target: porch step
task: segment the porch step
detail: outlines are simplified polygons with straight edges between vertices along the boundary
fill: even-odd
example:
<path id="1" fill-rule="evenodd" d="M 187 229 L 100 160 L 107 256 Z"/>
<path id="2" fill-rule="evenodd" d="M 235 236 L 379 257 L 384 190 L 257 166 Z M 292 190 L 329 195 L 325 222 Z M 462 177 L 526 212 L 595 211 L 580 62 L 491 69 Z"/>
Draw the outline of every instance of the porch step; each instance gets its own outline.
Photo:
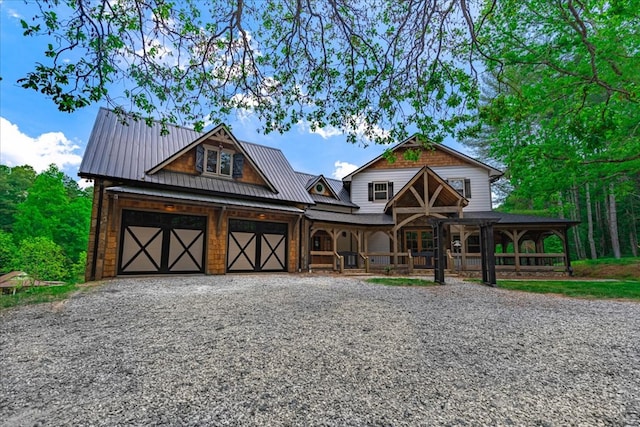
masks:
<path id="1" fill-rule="evenodd" d="M 371 273 L 366 273 L 366 270 L 364 269 L 348 268 L 350 269 L 345 269 L 343 274 L 346 275 L 366 275 Z"/>

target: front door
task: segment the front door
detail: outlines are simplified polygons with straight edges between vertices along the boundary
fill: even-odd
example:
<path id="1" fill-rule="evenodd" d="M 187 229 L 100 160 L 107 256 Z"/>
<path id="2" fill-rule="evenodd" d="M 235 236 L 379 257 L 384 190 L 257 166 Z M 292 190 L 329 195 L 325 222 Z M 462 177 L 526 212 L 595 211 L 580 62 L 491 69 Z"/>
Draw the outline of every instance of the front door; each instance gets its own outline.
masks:
<path id="1" fill-rule="evenodd" d="M 229 219 L 229 227 L 227 261 L 227 272 L 287 272 L 287 236 L 288 224 L 284 223 L 263 222 L 246 220 Z"/>
<path id="2" fill-rule="evenodd" d="M 413 229 L 404 231 L 404 247 L 405 251 L 411 251 L 413 258 L 415 268 L 433 268 L 434 244 L 432 228 L 427 228 L 425 229 Z"/>

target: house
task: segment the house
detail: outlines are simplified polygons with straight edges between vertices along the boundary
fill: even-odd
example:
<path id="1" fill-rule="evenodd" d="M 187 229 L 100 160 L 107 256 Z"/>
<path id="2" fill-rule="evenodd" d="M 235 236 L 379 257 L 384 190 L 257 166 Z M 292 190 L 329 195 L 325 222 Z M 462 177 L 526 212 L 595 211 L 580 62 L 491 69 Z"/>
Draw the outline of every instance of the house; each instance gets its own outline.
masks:
<path id="1" fill-rule="evenodd" d="M 292 272 L 322 269 L 431 269 L 484 270 L 490 257 L 490 265 L 509 271 L 569 269 L 566 230 L 576 223 L 562 219 L 498 213 L 491 210 L 491 184 L 503 174 L 498 170 L 441 144 L 420 152 L 418 161 L 405 160 L 403 153 L 419 147 L 413 137 L 391 148 L 398 158 L 392 164 L 380 155 L 341 180 L 294 171 L 280 150 L 239 140 L 223 125 L 204 133 L 172 125 L 165 136 L 160 125 L 120 118 L 110 110 L 100 109 L 78 175 L 95 182 L 86 276 L 89 280 L 125 275 L 257 272 Z M 563 242 L 563 251 L 554 254 L 544 253 L 544 240 L 553 234 Z"/>

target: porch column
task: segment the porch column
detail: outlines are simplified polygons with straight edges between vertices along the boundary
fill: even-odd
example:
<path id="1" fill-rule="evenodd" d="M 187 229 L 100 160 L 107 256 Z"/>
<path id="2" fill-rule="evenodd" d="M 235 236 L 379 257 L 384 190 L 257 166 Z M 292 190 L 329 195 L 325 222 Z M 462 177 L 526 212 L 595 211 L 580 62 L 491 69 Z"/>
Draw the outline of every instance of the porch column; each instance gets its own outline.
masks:
<path id="1" fill-rule="evenodd" d="M 392 239 L 393 239 L 393 252 L 394 254 L 393 259 L 393 263 L 396 268 L 397 268 L 398 262 L 398 241 L 397 236 L 398 232 L 394 227 Z"/>
<path id="2" fill-rule="evenodd" d="M 565 226 L 563 232 L 564 237 L 563 240 L 563 246 L 565 254 L 565 264 L 566 270 L 569 275 L 569 276 L 573 276 L 573 269 L 571 266 L 570 256 L 568 242 L 568 226 Z"/>
<path id="3" fill-rule="evenodd" d="M 496 285 L 495 261 L 495 243 L 493 233 L 493 224 L 485 224 L 480 226 L 480 238 L 481 256 L 482 280 L 485 285 L 494 286 Z"/>
<path id="4" fill-rule="evenodd" d="M 445 284 L 444 270 L 445 262 L 445 254 L 444 250 L 445 244 L 443 237 L 443 233 L 444 229 L 442 221 L 437 221 L 434 230 L 435 255 L 434 282 L 438 283 L 441 285 Z"/>
<path id="5" fill-rule="evenodd" d="M 513 232 L 514 259 L 515 267 L 515 271 L 518 275 L 519 274 L 521 270 L 520 261 L 520 237 L 526 232 L 524 231 L 522 232 L 523 234 L 520 234 L 516 228 Z"/>
<path id="6" fill-rule="evenodd" d="M 333 247 L 333 253 L 334 265 L 335 269 L 338 269 L 338 264 L 337 266 L 338 261 L 335 255 L 337 252 L 337 240 L 339 232 L 339 231 L 334 228 L 330 230 L 332 231 L 331 232 Z"/>

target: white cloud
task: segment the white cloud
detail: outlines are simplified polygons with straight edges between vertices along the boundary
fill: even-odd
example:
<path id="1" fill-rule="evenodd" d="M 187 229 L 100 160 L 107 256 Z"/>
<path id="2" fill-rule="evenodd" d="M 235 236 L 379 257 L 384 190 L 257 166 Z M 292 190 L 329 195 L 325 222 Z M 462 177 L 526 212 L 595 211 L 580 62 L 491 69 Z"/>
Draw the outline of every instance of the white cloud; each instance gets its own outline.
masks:
<path id="1" fill-rule="evenodd" d="M 0 116 L 0 163 L 11 167 L 25 165 L 31 165 L 38 173 L 44 170 L 52 163 L 62 169 L 79 165 L 81 161 L 81 155 L 74 153 L 81 148 L 71 141 L 61 132 L 52 132 L 44 133 L 34 138 L 21 132 L 18 126 Z"/>
<path id="2" fill-rule="evenodd" d="M 323 127 L 315 126 L 315 128 L 308 122 L 299 122 L 298 125 L 300 129 L 304 132 L 320 135 L 323 139 L 327 139 L 338 136 L 342 136 L 348 132 L 353 132 L 360 138 L 367 141 L 370 141 L 377 137 L 384 138 L 388 136 L 389 132 L 378 126 L 367 126 L 363 116 L 350 116 L 345 121 L 344 129 L 332 126 L 331 125 Z"/>
<path id="3" fill-rule="evenodd" d="M 334 163 L 335 169 L 332 176 L 337 179 L 341 179 L 357 169 L 358 167 L 357 165 L 351 164 L 347 162 L 337 161 Z"/>

